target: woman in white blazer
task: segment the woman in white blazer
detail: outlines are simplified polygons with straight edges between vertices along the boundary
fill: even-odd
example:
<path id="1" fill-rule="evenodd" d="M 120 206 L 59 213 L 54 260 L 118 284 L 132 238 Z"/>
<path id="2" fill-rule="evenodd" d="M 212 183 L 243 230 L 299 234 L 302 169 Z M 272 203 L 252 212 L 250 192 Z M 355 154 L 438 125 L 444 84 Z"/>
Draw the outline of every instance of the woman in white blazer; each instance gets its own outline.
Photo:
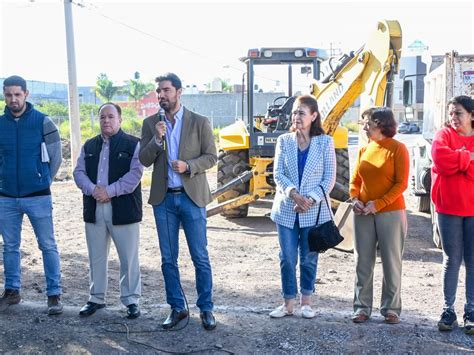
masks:
<path id="1" fill-rule="evenodd" d="M 315 314 L 311 307 L 311 296 L 314 291 L 314 286 L 316 275 L 318 254 L 314 252 L 309 252 L 308 239 L 308 231 L 316 222 L 318 208 L 321 202 L 321 214 L 319 218 L 320 224 L 330 220 L 332 211 L 326 206 L 322 189 L 327 196 L 334 186 L 336 175 L 336 160 L 333 139 L 324 133 L 316 99 L 308 94 L 297 98 L 294 104 L 292 114 L 292 126 L 289 133 L 279 136 L 276 145 L 274 168 L 274 176 L 277 188 L 271 214 L 271 218 L 277 225 L 280 247 L 280 263 L 282 286 L 282 292 L 284 303 L 269 314 L 273 318 L 280 318 L 286 316 L 293 315 L 295 299 L 298 292 L 296 273 L 299 252 L 301 307 L 301 315 L 305 318 L 313 318 Z"/>

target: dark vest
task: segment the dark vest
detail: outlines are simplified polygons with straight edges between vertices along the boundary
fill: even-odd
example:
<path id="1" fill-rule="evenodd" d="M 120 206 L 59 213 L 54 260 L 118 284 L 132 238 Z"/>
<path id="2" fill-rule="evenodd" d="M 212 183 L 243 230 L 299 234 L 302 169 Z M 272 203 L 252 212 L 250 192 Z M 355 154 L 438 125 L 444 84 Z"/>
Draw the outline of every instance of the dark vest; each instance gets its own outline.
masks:
<path id="1" fill-rule="evenodd" d="M 109 165 L 108 183 L 112 184 L 129 172 L 132 159 L 139 139 L 125 133 L 121 129 L 119 132 L 110 138 Z M 112 221 L 113 225 L 124 225 L 142 221 L 142 207 L 141 182 L 132 193 L 111 198 L 112 210 Z M 84 145 L 84 154 L 87 177 L 96 185 L 100 154 L 103 142 L 101 134 L 87 141 Z M 84 221 L 90 223 L 95 223 L 96 201 L 92 196 L 83 195 L 83 213 Z"/>
<path id="2" fill-rule="evenodd" d="M 20 119 L 16 121 L 7 106 L 4 115 L 0 116 L 0 195 L 18 198 L 39 195 L 50 194 L 49 188 L 52 181 L 49 167 L 49 163 L 42 162 L 41 155 L 41 145 L 43 141 L 43 126 L 45 115 L 34 109 L 32 104 L 27 103 L 27 109 L 22 115 Z"/>

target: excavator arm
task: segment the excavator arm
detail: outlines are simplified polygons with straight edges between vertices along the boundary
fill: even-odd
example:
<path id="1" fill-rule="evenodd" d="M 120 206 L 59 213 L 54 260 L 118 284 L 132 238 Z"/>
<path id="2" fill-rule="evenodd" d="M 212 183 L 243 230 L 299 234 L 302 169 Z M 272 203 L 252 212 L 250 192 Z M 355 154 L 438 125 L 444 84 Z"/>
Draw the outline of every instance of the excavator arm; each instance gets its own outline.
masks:
<path id="1" fill-rule="evenodd" d="M 401 28 L 398 21 L 380 21 L 367 42 L 361 49 L 348 55 L 344 55 L 338 59 L 331 58 L 328 66 L 332 71 L 321 80 L 314 83 L 312 89 L 313 95 L 317 98 L 323 121 L 323 126 L 327 133 L 331 135 L 335 132 L 343 115 L 359 96 L 361 112 L 371 106 L 391 106 L 392 89 L 387 89 L 387 85 L 392 85 L 392 77 L 398 70 L 401 52 L 402 38 Z"/>

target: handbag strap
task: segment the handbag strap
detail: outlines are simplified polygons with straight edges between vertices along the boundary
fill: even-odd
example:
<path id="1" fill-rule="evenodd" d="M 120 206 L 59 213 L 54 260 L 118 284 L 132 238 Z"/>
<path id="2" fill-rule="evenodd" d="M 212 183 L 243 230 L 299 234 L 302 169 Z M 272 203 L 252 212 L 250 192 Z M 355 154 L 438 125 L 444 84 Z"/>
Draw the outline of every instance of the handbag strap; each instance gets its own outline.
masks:
<path id="1" fill-rule="evenodd" d="M 333 219 L 333 218 L 332 214 L 330 210 L 329 204 L 327 199 L 326 194 L 322 186 L 320 184 L 319 186 L 323 193 L 324 198 L 329 211 L 330 211 L 330 216 L 332 221 Z M 319 206 L 317 218 L 316 223 L 316 225 L 318 225 L 320 213 L 321 211 L 321 204 L 323 203 L 320 203 Z"/>

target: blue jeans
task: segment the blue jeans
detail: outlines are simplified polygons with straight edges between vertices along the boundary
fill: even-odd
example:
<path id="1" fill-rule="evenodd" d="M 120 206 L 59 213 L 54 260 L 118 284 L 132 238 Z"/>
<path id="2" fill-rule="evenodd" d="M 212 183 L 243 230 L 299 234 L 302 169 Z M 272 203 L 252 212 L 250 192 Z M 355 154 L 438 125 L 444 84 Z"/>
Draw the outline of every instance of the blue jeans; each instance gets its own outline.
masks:
<path id="1" fill-rule="evenodd" d="M 154 214 L 158 232 L 158 237 L 162 263 L 161 267 L 165 283 L 167 302 L 173 310 L 180 311 L 185 309 L 185 300 L 180 285 L 180 278 L 178 266 L 179 244 L 179 227 L 181 223 L 187 240 L 188 247 L 195 269 L 198 298 L 196 304 L 202 312 L 207 311 L 212 311 L 213 307 L 212 296 L 212 272 L 207 249 L 206 222 L 206 209 L 198 206 L 184 193 L 167 193 L 162 203 L 153 206 Z"/>
<path id="2" fill-rule="evenodd" d="M 46 281 L 46 292 L 48 296 L 61 294 L 61 284 L 60 263 L 59 256 L 54 234 L 52 215 L 52 199 L 49 194 L 48 196 L 44 196 L 17 198 L 0 197 L 0 233 L 3 237 L 4 248 L 3 249 L 5 284 L 5 289 L 20 290 L 21 286 L 20 250 L 21 236 L 21 231 L 24 213 L 28 216 L 34 231 L 38 244 L 39 248 L 42 252 L 44 270 Z"/>
<path id="3" fill-rule="evenodd" d="M 464 260 L 466 272 L 465 288 L 466 294 L 466 302 L 464 308 L 465 313 L 474 312 L 474 216 L 465 217 L 438 213 L 438 223 L 443 249 L 443 277 L 444 309 L 454 309 L 459 272 L 462 261 Z"/>
<path id="4" fill-rule="evenodd" d="M 314 286 L 317 268 L 318 253 L 309 251 L 308 238 L 308 234 L 310 227 L 304 228 L 300 228 L 298 222 L 295 222 L 294 228 L 290 229 L 277 223 L 277 228 L 280 246 L 280 263 L 282 286 L 282 294 L 285 299 L 292 299 L 296 297 L 297 291 L 296 267 L 298 260 L 298 251 L 299 249 L 300 267 L 300 290 L 301 294 L 306 296 L 311 295 L 314 291 Z"/>

